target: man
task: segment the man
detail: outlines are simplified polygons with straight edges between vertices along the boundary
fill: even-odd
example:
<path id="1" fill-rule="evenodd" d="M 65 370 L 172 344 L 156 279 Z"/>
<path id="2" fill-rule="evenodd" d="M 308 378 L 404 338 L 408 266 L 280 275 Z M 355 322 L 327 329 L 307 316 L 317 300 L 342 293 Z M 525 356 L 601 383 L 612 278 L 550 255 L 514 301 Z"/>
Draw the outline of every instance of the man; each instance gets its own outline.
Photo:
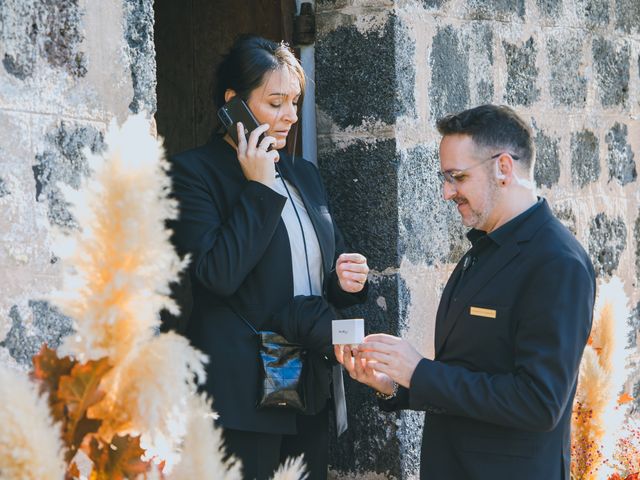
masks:
<path id="1" fill-rule="evenodd" d="M 569 480 L 570 460 L 570 422 L 580 360 L 590 332 L 595 291 L 595 273 L 587 254 L 569 231 L 554 217 L 546 201 L 535 197 L 533 182 L 534 149 L 530 128 L 509 107 L 485 105 L 439 119 L 441 172 L 445 199 L 455 202 L 472 245 L 454 270 L 444 290 L 436 316 L 435 360 L 424 359 L 407 341 L 386 334 L 369 335 L 356 351 L 336 348 L 336 355 L 354 378 L 375 388 L 385 411 L 406 408 L 426 411 L 421 458 L 421 480 L 492 479 Z"/>

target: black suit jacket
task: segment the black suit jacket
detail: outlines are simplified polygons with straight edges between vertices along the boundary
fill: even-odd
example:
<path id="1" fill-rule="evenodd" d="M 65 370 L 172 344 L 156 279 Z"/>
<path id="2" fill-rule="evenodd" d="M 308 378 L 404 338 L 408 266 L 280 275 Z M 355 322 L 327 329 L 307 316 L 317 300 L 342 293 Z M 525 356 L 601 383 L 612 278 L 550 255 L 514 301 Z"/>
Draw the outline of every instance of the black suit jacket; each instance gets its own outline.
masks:
<path id="1" fill-rule="evenodd" d="M 279 165 L 282 175 L 298 188 L 314 227 L 321 249 L 324 274 L 323 296 L 293 296 L 293 279 L 289 238 L 280 214 L 287 199 L 261 183 L 247 180 L 243 174 L 234 149 L 217 135 L 206 145 L 177 155 L 170 161 L 174 195 L 179 202 L 179 219 L 174 225 L 174 241 L 180 253 L 192 255 L 189 270 L 192 287 L 193 306 L 185 334 L 195 346 L 210 357 L 206 390 L 213 396 L 215 409 L 220 415 L 220 423 L 227 428 L 270 433 L 295 433 L 295 412 L 282 409 L 256 410 L 258 375 L 257 338 L 250 328 L 229 308 L 230 304 L 259 330 L 271 330 L 282 334 L 290 341 L 301 343 L 317 352 L 313 357 L 317 388 L 314 403 L 323 406 L 329 396 L 330 367 L 323 357 L 329 356 L 331 340 L 331 320 L 337 318 L 330 304 L 340 308 L 365 300 L 366 290 L 355 296 L 340 290 L 334 268 L 336 258 L 345 248 L 342 238 L 329 212 L 327 195 L 316 167 L 303 159 L 293 160 L 282 151 Z"/>
<path id="2" fill-rule="evenodd" d="M 570 422 L 580 360 L 590 332 L 595 292 L 595 275 L 590 259 L 571 233 L 553 215 L 545 200 L 498 249 L 497 254 L 462 287 L 455 300 L 451 298 L 453 286 L 463 267 L 458 264 L 444 290 L 436 318 L 435 360 L 422 359 L 412 376 L 409 390 L 401 389 L 396 400 L 382 405 L 384 409 L 409 408 L 426 411 L 421 460 L 421 478 L 431 480 L 472 479 L 569 480 L 570 456 Z"/>

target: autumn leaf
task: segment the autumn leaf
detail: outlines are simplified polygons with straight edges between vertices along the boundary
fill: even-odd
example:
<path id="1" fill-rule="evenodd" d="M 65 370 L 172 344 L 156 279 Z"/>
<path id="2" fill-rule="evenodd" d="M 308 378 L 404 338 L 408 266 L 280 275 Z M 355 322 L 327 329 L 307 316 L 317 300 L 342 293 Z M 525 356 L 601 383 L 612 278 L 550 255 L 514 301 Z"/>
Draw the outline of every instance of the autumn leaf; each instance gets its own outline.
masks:
<path id="1" fill-rule="evenodd" d="M 49 403 L 53 416 L 56 421 L 63 421 L 65 414 L 64 403 L 59 399 L 57 394 L 60 380 L 61 377 L 69 375 L 72 369 L 77 362 L 68 357 L 59 358 L 55 350 L 51 349 L 44 343 L 39 353 L 33 357 L 33 362 L 34 368 L 31 374 L 32 378 L 40 381 L 41 393 L 47 392 L 49 397 Z"/>
<path id="2" fill-rule="evenodd" d="M 69 466 L 67 472 L 65 476 L 65 480 L 71 480 L 76 479 L 80 477 L 80 472 L 75 462 L 72 462 Z"/>
<path id="3" fill-rule="evenodd" d="M 103 442 L 98 440 L 94 437 L 91 442 L 89 455 L 94 464 L 94 469 L 91 475 L 91 480 L 132 480 L 148 471 L 151 462 L 142 460 L 145 450 L 140 447 L 140 437 L 132 437 L 128 435 L 113 437 L 111 444 L 107 445 Z"/>
<path id="4" fill-rule="evenodd" d="M 85 435 L 97 431 L 100 425 L 100 421 L 86 418 L 86 413 L 88 408 L 102 400 L 105 393 L 98 388 L 102 378 L 111 368 L 106 357 L 102 359 L 74 365 L 69 375 L 61 376 L 57 395 L 60 401 L 64 402 L 67 419 L 64 429 L 63 438 L 70 448 L 69 454 L 73 456 Z"/>
<path id="5" fill-rule="evenodd" d="M 634 400 L 634 398 L 627 393 L 625 392 L 619 396 L 617 401 L 618 405 L 622 405 L 630 402 Z"/>

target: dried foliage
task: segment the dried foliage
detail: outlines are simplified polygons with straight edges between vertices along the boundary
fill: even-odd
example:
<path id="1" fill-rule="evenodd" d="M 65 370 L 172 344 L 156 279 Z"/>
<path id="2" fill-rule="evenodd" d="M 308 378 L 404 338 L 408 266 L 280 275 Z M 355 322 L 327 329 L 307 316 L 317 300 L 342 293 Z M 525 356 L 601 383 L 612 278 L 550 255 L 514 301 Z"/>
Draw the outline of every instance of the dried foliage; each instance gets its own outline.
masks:
<path id="1" fill-rule="evenodd" d="M 59 424 L 54 424 L 49 413 L 46 396 L 38 394 L 37 388 L 24 372 L 12 370 L 5 366 L 0 365 L 0 480 L 60 480 L 64 478 L 65 470 Z"/>
<path id="2" fill-rule="evenodd" d="M 63 288 L 52 297 L 57 307 L 74 320 L 75 334 L 67 337 L 57 353 L 44 346 L 33 362 L 32 380 L 40 386 L 41 398 L 36 387 L 25 378 L 0 369 L 0 479 L 77 479 L 89 467 L 83 476 L 93 480 L 241 479 L 239 463 L 228 469 L 220 448 L 220 433 L 214 427 L 210 402 L 196 393 L 198 385 L 204 383 L 206 356 L 189 345 L 186 339 L 173 333 L 158 334 L 159 312 L 164 307 L 177 314 L 175 303 L 169 298 L 169 283 L 175 280 L 187 261 L 179 259 L 170 243 L 165 221 L 176 216 L 176 204 L 167 197 L 170 189 L 161 143 L 150 135 L 148 121 L 141 116 L 131 117 L 120 129 L 113 123 L 106 136 L 107 152 L 100 156 L 88 154 L 93 176 L 77 191 L 65 191 L 81 229 L 59 239 L 57 252 L 62 259 L 64 274 Z M 166 462 L 168 457 L 179 459 L 172 472 Z M 51 425 L 54 418 L 62 428 Z"/>
<path id="3" fill-rule="evenodd" d="M 572 478 L 578 480 L 593 480 L 610 476 L 618 469 L 615 461 L 620 451 L 619 439 L 625 424 L 625 415 L 631 397 L 623 391 L 626 378 L 627 354 L 624 347 L 627 336 L 628 300 L 624 293 L 623 284 L 619 278 L 613 277 L 610 281 L 601 283 L 594 311 L 594 319 L 592 332 L 585 350 L 581 364 L 572 420 L 572 459 L 571 470 Z"/>

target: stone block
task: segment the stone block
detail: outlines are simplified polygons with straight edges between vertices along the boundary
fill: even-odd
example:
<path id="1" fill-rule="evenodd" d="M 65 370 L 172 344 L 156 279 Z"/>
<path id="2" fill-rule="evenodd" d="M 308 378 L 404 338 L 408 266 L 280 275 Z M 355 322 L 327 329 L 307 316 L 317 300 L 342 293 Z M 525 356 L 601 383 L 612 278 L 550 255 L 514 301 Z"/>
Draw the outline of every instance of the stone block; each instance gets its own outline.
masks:
<path id="1" fill-rule="evenodd" d="M 635 250 L 635 256 L 636 278 L 640 284 L 640 212 L 635 222 L 634 234 L 636 243 Z"/>
<path id="2" fill-rule="evenodd" d="M 640 2 L 637 0 L 615 0 L 616 27 L 626 33 L 640 33 Z"/>
<path id="3" fill-rule="evenodd" d="M 525 0 L 468 0 L 468 9 L 473 19 L 504 20 L 508 20 L 512 19 L 516 16 L 523 20 L 526 12 L 525 7 Z"/>
<path id="4" fill-rule="evenodd" d="M 605 138 L 608 148 L 608 154 L 609 180 L 616 179 L 623 187 L 629 183 L 636 181 L 637 177 L 637 172 L 634 158 L 634 154 L 631 147 L 627 141 L 628 129 L 627 125 L 616 122 Z"/>
<path id="5" fill-rule="evenodd" d="M 400 242 L 398 248 L 400 255 L 414 264 L 434 265 L 440 263 L 457 262 L 469 246 L 464 234 L 466 230 L 463 226 L 454 204 L 443 199 L 442 186 L 437 174 L 440 168 L 438 153 L 435 146 L 419 146 L 402 153 L 398 177 L 399 213 L 399 222 Z"/>
<path id="6" fill-rule="evenodd" d="M 598 37 L 593 39 L 592 51 L 596 82 L 598 89 L 600 101 L 603 107 L 617 107 L 626 106 L 628 101 L 629 93 L 630 48 L 628 42 L 622 40 L 617 46 L 614 42 L 603 37 Z"/>
<path id="7" fill-rule="evenodd" d="M 560 175 L 559 139 L 546 135 L 542 130 L 538 130 L 535 137 L 536 159 L 534 169 L 534 177 L 537 185 L 549 188 L 553 187 L 558 183 Z"/>
<path id="8" fill-rule="evenodd" d="M 359 140 L 343 149 L 319 151 L 318 164 L 326 186 L 334 217 L 351 249 L 367 256 L 371 268 L 380 271 L 390 267 L 394 268 L 399 265 L 398 248 L 398 158 L 395 140 L 389 139 L 371 143 Z"/>
<path id="9" fill-rule="evenodd" d="M 562 105 L 581 108 L 585 107 L 587 94 L 587 78 L 581 74 L 583 59 L 582 49 L 584 38 L 570 36 L 562 38 L 550 38 L 547 42 L 548 61 L 551 73 L 550 78 L 550 92 L 555 106 Z"/>
<path id="10" fill-rule="evenodd" d="M 599 213 L 591 220 L 589 230 L 588 250 L 593 263 L 597 276 L 612 275 L 618 267 L 621 255 L 626 246 L 626 241 L 627 231 L 625 222 L 621 217 L 609 218 L 605 213 Z"/>
<path id="11" fill-rule="evenodd" d="M 605 27 L 609 24 L 610 18 L 610 0 L 575 0 L 575 7 L 577 15 L 583 20 L 586 27 L 590 29 L 596 29 Z"/>
<path id="12" fill-rule="evenodd" d="M 154 19 L 153 0 L 124 0 L 123 5 L 124 12 L 125 38 L 128 49 L 130 66 L 134 95 L 129 107 L 132 113 L 138 113 L 143 110 L 151 114 L 155 113 L 157 108 L 156 97 L 156 67 L 154 37 Z"/>
<path id="13" fill-rule="evenodd" d="M 36 185 L 36 201 L 48 203 L 48 217 L 51 224 L 66 228 L 76 228 L 77 224 L 70 213 L 66 202 L 56 183 L 61 182 L 76 189 L 80 186 L 81 179 L 89 175 L 89 170 L 83 150 L 87 146 L 95 153 L 101 151 L 104 147 L 102 134 L 92 126 L 82 126 L 61 122 L 46 138 L 48 146 L 43 152 L 36 155 L 36 164 L 32 167 Z"/>
<path id="14" fill-rule="evenodd" d="M 567 206 L 565 207 L 553 208 L 554 215 L 558 218 L 563 225 L 569 229 L 574 236 L 577 236 L 576 216 L 571 207 Z"/>
<path id="15" fill-rule="evenodd" d="M 84 39 L 81 22 L 82 16 L 79 0 L 38 1 L 34 0 L 7 0 L 0 3 L 0 42 L 5 53 L 2 63 L 7 73 L 19 79 L 23 80 L 32 76 L 38 58 L 44 58 L 52 67 L 64 69 L 73 77 L 84 77 L 87 72 L 85 56 L 80 47 Z"/>
<path id="16" fill-rule="evenodd" d="M 494 55 L 493 49 L 494 45 L 494 36 L 493 31 L 490 26 L 484 23 L 474 23 L 472 29 L 466 31 L 463 41 L 469 54 L 469 79 L 471 99 L 470 103 L 477 105 L 481 104 L 492 103 L 494 95 L 493 71 Z"/>
<path id="17" fill-rule="evenodd" d="M 318 106 L 333 119 L 336 124 L 343 128 L 360 125 L 365 121 L 379 121 L 393 125 L 397 116 L 406 114 L 408 105 L 413 105 L 414 74 L 413 44 L 397 17 L 390 15 L 382 28 L 363 33 L 357 29 L 355 25 L 342 26 L 319 37 L 315 46 L 316 74 L 316 101 Z M 396 37 L 403 44 L 402 52 L 397 58 L 396 47 Z M 404 32 L 396 36 L 396 31 Z"/>
<path id="18" fill-rule="evenodd" d="M 459 112 L 469 106 L 470 98 L 469 75 L 469 53 L 456 30 L 451 26 L 439 27 L 436 34 L 433 38 L 432 49 L 430 55 L 430 62 L 432 73 L 429 91 L 430 109 L 433 122 L 448 114 Z"/>
<path id="19" fill-rule="evenodd" d="M 597 180 L 600 175 L 599 142 L 595 134 L 587 129 L 582 131 L 573 133 L 571 137 L 571 172 L 573 186 L 583 187 Z"/>
<path id="20" fill-rule="evenodd" d="M 640 346 L 638 343 L 638 334 L 640 331 L 640 302 L 638 302 L 636 306 L 631 310 L 628 322 L 629 328 L 629 335 L 627 344 L 627 348 L 632 348 Z"/>
<path id="21" fill-rule="evenodd" d="M 7 187 L 4 180 L 1 177 L 0 179 L 0 198 L 4 197 L 10 194 L 10 192 Z"/>
<path id="22" fill-rule="evenodd" d="M 27 325 L 21 316 L 17 306 L 12 307 L 9 314 L 12 321 L 12 326 L 4 340 L 0 343 L 0 347 L 6 347 L 12 358 L 20 364 L 27 366 L 31 365 L 32 358 L 40 349 L 43 343 L 54 349 L 58 347 L 62 338 L 73 332 L 71 320 L 46 302 L 39 301 L 29 301 L 29 307 L 32 311 L 33 321 Z"/>
<path id="23" fill-rule="evenodd" d="M 562 12 L 562 0 L 536 0 L 537 5 L 539 10 L 541 14 L 547 17 L 554 19 L 558 18 Z"/>
<path id="24" fill-rule="evenodd" d="M 388 475 L 392 478 L 409 478 L 417 473 L 419 466 L 418 448 L 421 438 L 422 421 L 404 413 L 386 413 L 379 410 L 372 389 L 352 380 L 346 374 L 345 383 L 349 424 L 349 430 L 337 440 L 333 434 L 330 449 L 330 468 L 338 473 L 338 478 L 343 478 L 345 473 L 361 478 L 363 474 L 375 473 Z M 365 330 L 367 334 L 383 332 L 398 335 L 405 321 L 406 307 L 410 304 L 409 292 L 398 274 L 374 276 L 370 281 L 370 292 L 368 301 L 364 304 L 352 307 L 342 312 L 344 318 L 365 318 Z"/>
<path id="25" fill-rule="evenodd" d="M 422 3 L 425 7 L 435 9 L 439 9 L 443 7 L 450 0 L 422 0 Z"/>
<path id="26" fill-rule="evenodd" d="M 539 71 L 536 66 L 537 50 L 533 37 L 531 37 L 520 46 L 503 41 L 503 46 L 507 64 L 507 78 L 505 99 L 509 105 L 513 105 L 530 106 L 539 99 L 540 91 L 537 85 L 537 79 Z"/>

